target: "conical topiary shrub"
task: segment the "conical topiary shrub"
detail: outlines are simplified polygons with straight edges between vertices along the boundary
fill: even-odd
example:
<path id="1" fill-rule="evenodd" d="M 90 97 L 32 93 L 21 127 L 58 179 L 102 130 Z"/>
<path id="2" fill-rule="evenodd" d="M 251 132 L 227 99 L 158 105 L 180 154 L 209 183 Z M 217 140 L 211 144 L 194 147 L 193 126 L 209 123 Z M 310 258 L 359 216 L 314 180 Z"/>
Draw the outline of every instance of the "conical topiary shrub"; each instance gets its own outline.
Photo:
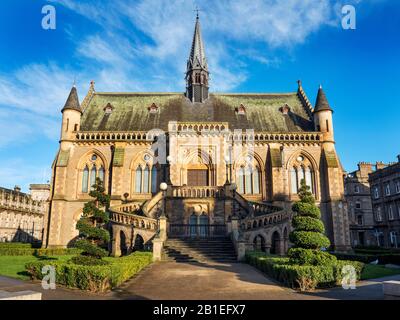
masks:
<path id="1" fill-rule="evenodd" d="M 310 187 L 308 187 L 303 179 L 299 191 L 300 201 L 296 202 L 292 207 L 292 210 L 296 213 L 292 220 L 292 225 L 294 229 L 289 236 L 290 241 L 295 245 L 288 252 L 291 264 L 308 265 L 320 265 L 333 263 L 336 261 L 336 257 L 328 253 L 321 250 L 321 249 L 330 247 L 330 240 L 324 235 L 325 229 L 321 217 L 320 209 L 316 206 L 314 197 L 310 191 Z"/>
<path id="2" fill-rule="evenodd" d="M 104 209 L 108 208 L 109 204 L 110 198 L 105 192 L 102 180 L 97 178 L 89 194 L 89 195 L 95 199 L 85 204 L 83 210 L 83 215 L 76 226 L 80 233 L 80 239 L 76 241 L 75 247 L 82 249 L 82 255 L 73 258 L 72 261 L 77 264 L 93 265 L 100 264 L 105 264 L 108 263 L 100 259 L 108 255 L 108 251 L 104 249 L 110 240 L 110 236 L 108 231 L 103 227 L 109 220 L 108 215 Z"/>

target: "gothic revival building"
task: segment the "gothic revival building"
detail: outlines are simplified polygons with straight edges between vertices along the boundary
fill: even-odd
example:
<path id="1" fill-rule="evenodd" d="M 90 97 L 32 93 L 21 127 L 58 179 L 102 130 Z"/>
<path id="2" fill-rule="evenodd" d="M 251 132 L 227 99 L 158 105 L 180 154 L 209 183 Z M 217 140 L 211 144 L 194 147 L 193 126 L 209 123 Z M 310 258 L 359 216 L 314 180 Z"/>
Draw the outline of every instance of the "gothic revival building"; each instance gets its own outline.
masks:
<path id="1" fill-rule="evenodd" d="M 344 199 L 343 172 L 335 147 L 333 113 L 323 89 L 319 89 L 315 107 L 311 105 L 299 81 L 296 91 L 287 93 L 223 94 L 210 93 L 209 70 L 198 16 L 187 66 L 185 93 L 122 93 L 96 92 L 93 81 L 85 98 L 79 103 L 77 89 L 73 87 L 62 111 L 62 119 L 60 147 L 52 167 L 51 207 L 49 213 L 45 245 L 66 247 L 78 234 L 75 226 L 82 213 L 83 204 L 91 199 L 88 194 L 96 177 L 102 179 L 111 198 L 110 209 L 113 253 L 119 255 L 121 250 L 130 250 L 134 245 L 151 244 L 160 226 L 160 215 L 168 218 L 167 237 L 230 237 L 234 241 L 244 241 L 247 249 L 257 248 L 268 252 L 284 253 L 288 247 L 292 202 L 297 200 L 300 181 L 304 179 L 311 189 L 321 209 L 326 231 L 336 250 L 348 250 L 350 243 L 347 209 Z M 166 190 L 160 190 L 160 182 L 166 182 Z"/>

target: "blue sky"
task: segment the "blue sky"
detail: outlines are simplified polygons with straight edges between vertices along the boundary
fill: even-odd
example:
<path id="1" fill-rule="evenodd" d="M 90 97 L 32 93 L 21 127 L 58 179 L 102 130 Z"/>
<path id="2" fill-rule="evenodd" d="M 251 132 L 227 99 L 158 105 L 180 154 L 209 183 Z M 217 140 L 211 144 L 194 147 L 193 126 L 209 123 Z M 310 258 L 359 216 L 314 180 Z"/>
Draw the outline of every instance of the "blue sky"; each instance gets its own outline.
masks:
<path id="1" fill-rule="evenodd" d="M 11 187 L 18 183 L 26 192 L 30 183 L 45 182 L 50 179 L 50 168 L 58 147 L 61 118 L 60 112 L 75 78 L 80 99 L 86 94 L 90 80 L 96 80 L 96 91 L 185 91 L 183 75 L 190 47 L 195 17 L 194 8 L 199 5 L 203 33 L 212 79 L 212 90 L 220 92 L 291 92 L 297 89 L 296 80 L 301 79 L 309 99 L 314 103 L 319 84 L 321 83 L 334 110 L 334 122 L 338 153 L 346 170 L 353 171 L 359 161 L 394 161 L 400 152 L 399 142 L 400 96 L 400 43 L 398 33 L 400 29 L 400 2 L 395 0 L 332 1 L 326 0 L 261 0 L 245 1 L 223 0 L 109 0 L 53 0 L 1 0 L 0 5 L 0 129 L 0 186 Z M 355 5 L 357 15 L 357 30 L 344 30 L 341 26 L 341 7 L 345 4 Z M 41 8 L 47 4 L 55 6 L 57 14 L 57 30 L 43 30 Z"/>

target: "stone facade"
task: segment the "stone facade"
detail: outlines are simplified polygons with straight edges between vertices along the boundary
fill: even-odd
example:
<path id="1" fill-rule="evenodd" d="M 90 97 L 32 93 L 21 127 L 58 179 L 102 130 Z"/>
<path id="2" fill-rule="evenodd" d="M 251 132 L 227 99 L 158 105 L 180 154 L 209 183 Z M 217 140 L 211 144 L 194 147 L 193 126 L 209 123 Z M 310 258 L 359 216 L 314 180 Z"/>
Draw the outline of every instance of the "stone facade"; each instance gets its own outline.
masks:
<path id="1" fill-rule="evenodd" d="M 48 211 L 49 189 L 49 185 L 31 185 L 31 189 L 32 195 L 27 194 L 20 191 L 20 188 L 17 187 L 13 190 L 4 188 L 0 188 L 0 242 L 41 242 L 44 228 L 44 219 Z"/>
<path id="2" fill-rule="evenodd" d="M 298 200 L 297 190 L 302 178 L 310 186 L 321 209 L 328 236 L 336 250 L 346 250 L 350 247 L 349 224 L 346 204 L 344 200 L 343 171 L 335 147 L 332 112 L 323 90 L 319 88 L 317 103 L 312 107 L 299 80 L 297 92 L 278 94 L 207 94 L 200 101 L 182 93 L 96 93 L 93 81 L 83 103 L 79 103 L 76 87 L 72 89 L 62 113 L 60 147 L 52 168 L 51 204 L 48 216 L 49 221 L 45 236 L 45 245 L 49 247 L 67 247 L 78 234 L 75 225 L 81 215 L 84 204 L 91 199 L 88 194 L 94 177 L 101 177 L 111 200 L 113 243 L 121 243 L 121 230 L 131 246 L 140 230 L 151 230 L 152 222 L 133 224 L 142 217 L 158 220 L 161 212 L 165 212 L 169 222 L 169 232 L 191 232 L 190 224 L 203 225 L 213 229 L 225 228 L 228 235 L 229 221 L 238 214 L 241 236 L 251 248 L 257 247 L 267 250 L 279 242 L 283 253 L 288 247 L 287 238 L 290 231 L 290 210 L 292 202 Z M 201 72 L 208 71 L 197 19 L 194 41 L 189 61 L 202 61 Z M 191 63 L 187 71 L 196 78 L 196 70 Z M 167 189 L 164 193 L 159 187 L 161 182 L 167 182 Z M 126 227 L 118 227 L 125 224 L 133 229 L 129 233 Z M 145 235 L 141 234 L 142 239 L 152 240 Z"/>
<path id="3" fill-rule="evenodd" d="M 374 216 L 377 244 L 380 246 L 392 248 L 396 248 L 400 247 L 400 156 L 398 156 L 398 162 L 385 166 L 381 163 L 377 165 L 376 171 L 369 175 L 369 181 L 371 188 L 371 197 Z"/>
<path id="4" fill-rule="evenodd" d="M 358 165 L 358 170 L 347 174 L 344 180 L 345 186 L 345 195 L 348 206 L 350 225 L 351 242 L 353 247 L 358 246 L 368 246 L 377 245 L 374 226 L 374 219 L 372 207 L 369 179 L 369 174 L 373 172 L 373 166 L 371 163 L 361 162 Z"/>

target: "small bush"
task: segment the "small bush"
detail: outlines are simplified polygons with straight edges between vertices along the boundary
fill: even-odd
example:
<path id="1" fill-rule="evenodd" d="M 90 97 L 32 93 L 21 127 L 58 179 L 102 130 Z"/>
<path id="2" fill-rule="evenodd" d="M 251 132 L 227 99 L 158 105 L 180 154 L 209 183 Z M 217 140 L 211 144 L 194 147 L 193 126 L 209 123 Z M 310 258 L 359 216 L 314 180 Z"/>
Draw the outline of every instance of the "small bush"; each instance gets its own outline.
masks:
<path id="1" fill-rule="evenodd" d="M 308 291 L 313 290 L 318 287 L 332 287 L 341 283 L 342 279 L 342 274 L 341 274 L 343 266 L 348 265 L 354 266 L 357 274 L 357 279 L 360 279 L 364 264 L 356 261 L 336 261 L 332 264 L 318 265 L 298 265 L 290 264 L 288 258 L 277 258 L 264 255 L 259 253 L 247 252 L 246 257 L 247 262 L 273 278 L 291 288 L 297 288 L 303 291 Z"/>
<path id="2" fill-rule="evenodd" d="M 85 256 L 82 255 L 71 258 L 71 260 L 74 264 L 81 265 L 93 266 L 96 265 L 107 265 L 108 263 L 107 261 L 96 258 L 89 256 Z"/>
<path id="3" fill-rule="evenodd" d="M 56 271 L 56 283 L 62 285 L 73 288 L 78 288 L 82 290 L 89 290 L 95 292 L 104 292 L 123 283 L 152 262 L 152 253 L 136 252 L 130 255 L 120 258 L 113 258 L 110 263 L 106 265 L 98 265 L 92 266 L 75 264 L 71 261 L 67 262 L 57 261 L 39 261 L 26 264 L 26 269 L 32 279 L 37 279 L 41 280 L 44 276 L 41 272 L 43 266 L 48 265 L 54 266 Z"/>

